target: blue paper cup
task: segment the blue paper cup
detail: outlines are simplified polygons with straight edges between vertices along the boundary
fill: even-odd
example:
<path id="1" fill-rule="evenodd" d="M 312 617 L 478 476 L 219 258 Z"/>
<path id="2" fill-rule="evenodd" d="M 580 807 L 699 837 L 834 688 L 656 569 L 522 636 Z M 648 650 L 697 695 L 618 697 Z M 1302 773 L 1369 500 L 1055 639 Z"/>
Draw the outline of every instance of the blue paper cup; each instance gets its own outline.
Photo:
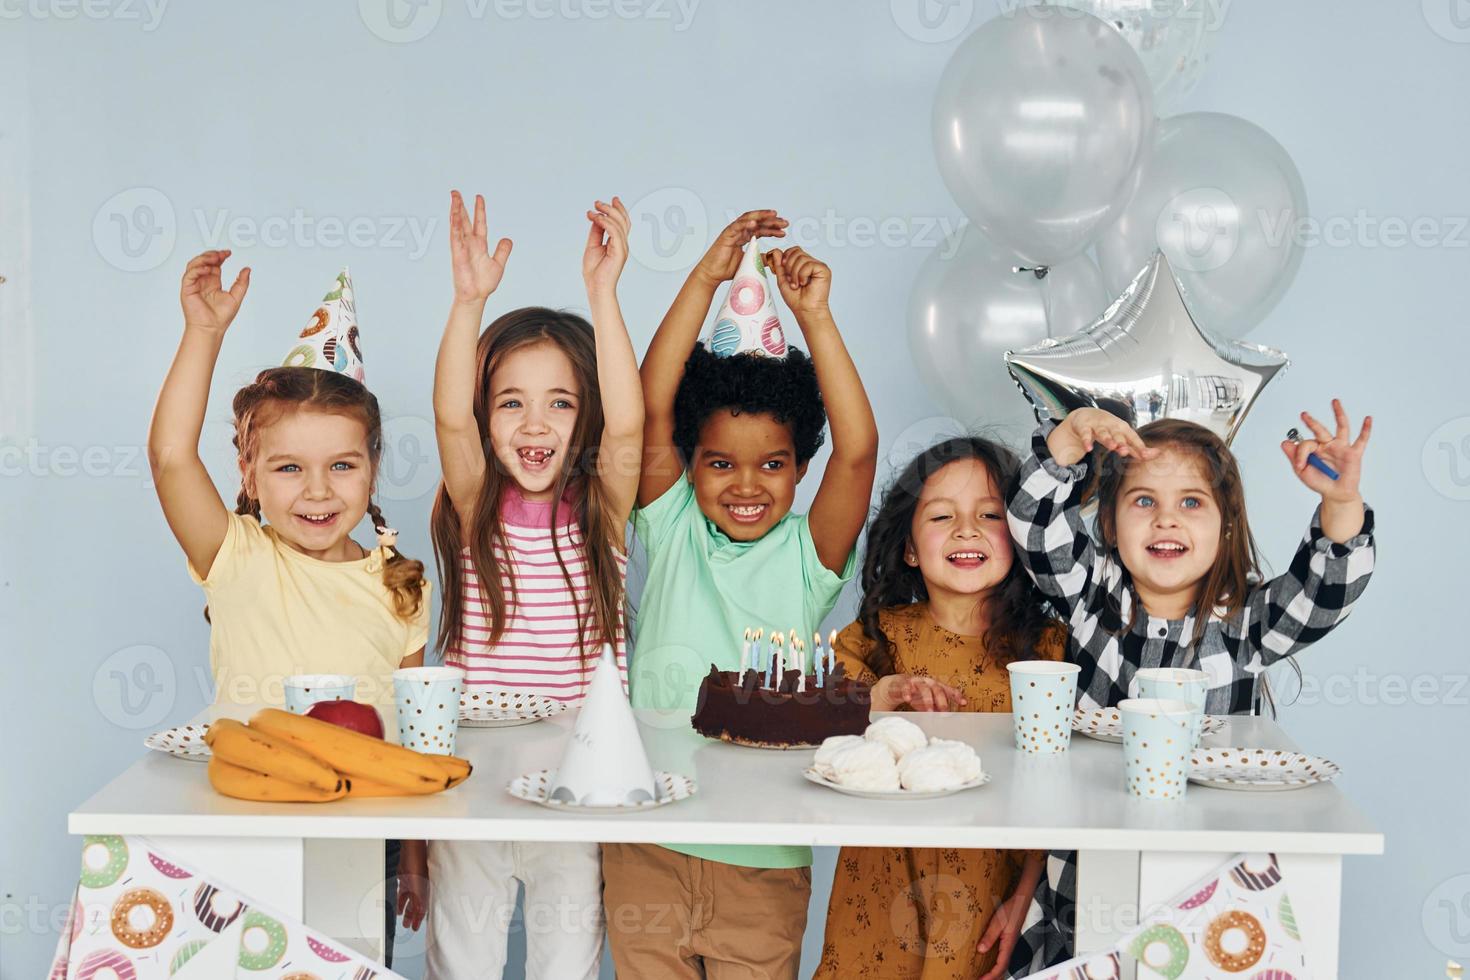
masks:
<path id="1" fill-rule="evenodd" d="M 1204 712 L 1208 690 L 1208 675 L 1202 670 L 1175 668 L 1149 668 L 1136 671 L 1136 697 L 1150 699 L 1179 700 L 1189 703 Z"/>
<path id="2" fill-rule="evenodd" d="M 393 674 L 394 692 L 400 744 L 419 752 L 450 755 L 454 754 L 461 695 L 465 686 L 465 671 L 449 667 L 416 667 L 396 670 Z"/>
<path id="3" fill-rule="evenodd" d="M 1117 707 L 1122 718 L 1125 783 L 1130 794 L 1138 798 L 1156 800 L 1182 800 L 1185 795 L 1192 751 L 1198 738 L 1202 715 L 1198 708 L 1183 700 L 1138 698 L 1121 701 Z"/>
<path id="4" fill-rule="evenodd" d="M 1053 661 L 1019 661 L 1007 665 L 1010 681 L 1016 747 L 1021 751 L 1038 755 L 1059 753 L 1068 749 L 1080 666 Z"/>
<path id="5" fill-rule="evenodd" d="M 334 674 L 300 674 L 287 676 L 283 682 L 285 706 L 290 713 L 302 715 L 316 702 L 336 700 L 354 700 L 357 683 L 356 678 L 350 675 Z"/>

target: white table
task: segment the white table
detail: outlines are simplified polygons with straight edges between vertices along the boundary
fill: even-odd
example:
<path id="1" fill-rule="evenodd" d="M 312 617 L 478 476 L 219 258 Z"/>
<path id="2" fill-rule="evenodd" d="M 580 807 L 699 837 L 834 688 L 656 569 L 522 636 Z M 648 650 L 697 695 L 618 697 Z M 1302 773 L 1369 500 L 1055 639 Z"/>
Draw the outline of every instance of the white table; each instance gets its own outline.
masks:
<path id="1" fill-rule="evenodd" d="M 992 782 L 978 789 L 939 800 L 883 802 L 846 797 L 802 779 L 812 752 L 745 749 L 700 738 L 683 718 L 640 711 L 643 738 L 654 767 L 692 775 L 700 788 L 692 799 L 641 814 L 594 816 L 556 812 L 511 798 L 504 788 L 518 774 L 557 765 L 576 713 L 517 729 L 460 729 L 457 753 L 472 760 L 475 774 L 458 788 L 431 797 L 347 800 L 326 804 L 255 804 L 221 797 L 209 787 L 204 766 L 151 752 L 69 815 L 71 834 L 144 834 L 185 861 L 333 937 L 375 954 L 382 938 L 381 841 L 386 838 L 489 840 L 1037 848 L 1078 850 L 1078 949 L 1097 949 L 1121 937 L 1154 904 L 1166 901 L 1237 851 L 1274 851 L 1280 856 L 1316 975 L 1336 976 L 1342 856 L 1382 854 L 1383 838 L 1335 785 L 1281 793 L 1246 793 L 1192 786 L 1182 804 L 1135 800 L 1124 791 L 1120 747 L 1074 735 L 1070 751 L 1056 757 L 1025 757 L 1013 749 L 1009 714 L 908 714 L 932 735 L 966 741 L 977 748 Z M 1282 730 L 1270 720 L 1241 717 L 1206 744 L 1293 749 Z"/>

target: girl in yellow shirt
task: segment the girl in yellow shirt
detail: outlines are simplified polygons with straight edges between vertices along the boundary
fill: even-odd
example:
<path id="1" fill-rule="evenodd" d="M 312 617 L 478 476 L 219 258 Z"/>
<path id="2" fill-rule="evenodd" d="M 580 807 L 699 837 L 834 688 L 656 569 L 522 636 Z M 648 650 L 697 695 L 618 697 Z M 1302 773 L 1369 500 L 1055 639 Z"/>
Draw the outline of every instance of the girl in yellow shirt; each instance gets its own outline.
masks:
<path id="1" fill-rule="evenodd" d="M 222 289 L 221 270 L 230 250 L 212 250 L 191 259 L 182 280 L 183 337 L 156 404 L 147 443 L 153 479 L 168 524 L 187 556 L 190 573 L 206 592 L 211 629 L 210 658 L 217 703 L 281 705 L 286 677 L 300 673 L 338 673 L 357 678 L 356 699 L 385 709 L 393 706 L 392 671 L 422 664 L 430 616 L 429 586 L 422 563 L 402 556 L 373 494 L 382 448 L 382 424 L 377 398 L 364 386 L 350 278 L 343 272 L 302 333 L 284 366 L 265 370 L 235 395 L 233 405 L 241 485 L 233 514 L 224 504 L 197 452 L 211 380 L 226 330 L 235 317 L 250 285 L 250 268 L 242 269 L 230 289 Z M 350 535 L 366 515 L 378 530 L 377 546 L 369 550 Z M 411 908 L 409 920 L 414 926 L 423 913 Z"/>

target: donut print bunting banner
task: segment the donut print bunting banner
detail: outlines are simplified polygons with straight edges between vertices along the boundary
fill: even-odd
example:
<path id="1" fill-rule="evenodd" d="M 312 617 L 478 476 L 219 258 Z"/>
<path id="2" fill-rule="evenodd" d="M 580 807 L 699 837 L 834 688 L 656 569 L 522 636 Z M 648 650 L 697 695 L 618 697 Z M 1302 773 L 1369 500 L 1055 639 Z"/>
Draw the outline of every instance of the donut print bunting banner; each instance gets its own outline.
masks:
<path id="1" fill-rule="evenodd" d="M 1153 915 L 1111 949 L 1089 953 L 1030 976 L 1027 980 L 1119 980 L 1127 963 L 1137 963 L 1137 980 L 1219 980 L 1242 978 L 1253 980 L 1312 980 L 1302 939 L 1277 857 L 1273 854 L 1240 854 L 1169 903 L 1169 909 Z"/>
<path id="2" fill-rule="evenodd" d="M 787 354 L 786 338 L 774 304 L 773 289 L 756 241 L 752 240 L 747 247 L 715 320 L 712 333 L 705 343 L 711 352 L 720 357 L 749 353 L 782 358 Z"/>
<path id="3" fill-rule="evenodd" d="M 291 919 L 259 906 L 239 893 L 162 854 L 145 837 L 89 836 L 84 841 L 79 885 L 59 941 L 48 980 L 220 980 L 225 977 L 270 980 L 402 980 L 401 976 Z"/>

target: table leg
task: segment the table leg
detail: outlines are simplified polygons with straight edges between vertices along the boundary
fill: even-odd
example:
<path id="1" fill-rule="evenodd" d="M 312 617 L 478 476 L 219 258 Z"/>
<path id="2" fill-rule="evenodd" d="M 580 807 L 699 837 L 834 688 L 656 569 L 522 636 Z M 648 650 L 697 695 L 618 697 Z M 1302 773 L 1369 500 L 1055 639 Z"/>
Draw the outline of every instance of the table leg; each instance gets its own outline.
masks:
<path id="1" fill-rule="evenodd" d="M 1082 851 L 1078 853 L 1077 876 L 1076 940 L 1075 949 L 1078 954 L 1109 949 L 1138 924 L 1140 868 L 1141 854 L 1136 851 Z M 1134 980 L 1136 967 L 1131 963 L 1124 963 L 1121 980 Z"/>
<path id="2" fill-rule="evenodd" d="M 385 893 L 384 880 L 384 841 L 367 839 L 306 839 L 304 843 L 304 921 L 306 925 L 378 961 L 383 962 Z"/>

